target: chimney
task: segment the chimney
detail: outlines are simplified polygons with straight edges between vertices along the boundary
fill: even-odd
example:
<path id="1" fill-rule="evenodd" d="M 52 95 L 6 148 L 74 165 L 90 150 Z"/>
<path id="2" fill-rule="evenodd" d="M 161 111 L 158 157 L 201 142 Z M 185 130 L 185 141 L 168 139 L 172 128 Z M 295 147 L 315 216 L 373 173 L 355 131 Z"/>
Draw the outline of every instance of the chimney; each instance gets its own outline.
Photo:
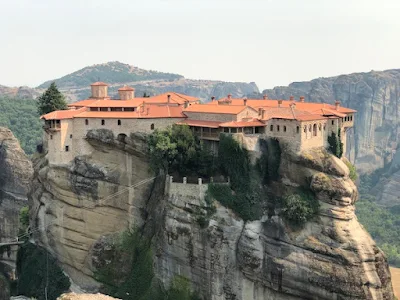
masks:
<path id="1" fill-rule="evenodd" d="M 169 93 L 167 96 L 167 104 L 170 104 L 171 95 Z"/>
<path id="2" fill-rule="evenodd" d="M 290 100 L 293 101 L 294 101 L 294 96 L 290 96 Z"/>
<path id="3" fill-rule="evenodd" d="M 262 109 L 261 112 L 261 119 L 264 119 L 265 115 L 265 109 Z"/>
<path id="4" fill-rule="evenodd" d="M 128 86 L 121 87 L 123 88 L 118 89 L 119 99 L 122 100 L 130 100 L 134 98 L 134 95 L 135 89 Z"/>
<path id="5" fill-rule="evenodd" d="M 211 99 L 212 102 L 215 101 L 215 96 L 212 96 Z"/>
<path id="6" fill-rule="evenodd" d="M 300 96 L 300 102 L 303 102 L 301 103 L 305 102 L 305 97 L 304 96 Z"/>
<path id="7" fill-rule="evenodd" d="M 283 102 L 282 100 L 278 100 L 278 107 L 281 107 Z"/>
<path id="8" fill-rule="evenodd" d="M 189 105 L 189 101 L 185 101 L 184 104 L 184 108 L 187 108 Z"/>
<path id="9" fill-rule="evenodd" d="M 262 114 L 262 110 L 264 109 L 260 108 L 258 110 L 258 115 L 261 116 Z"/>
<path id="10" fill-rule="evenodd" d="M 265 93 L 263 96 L 263 100 L 267 100 L 268 98 L 268 97 Z"/>
<path id="11" fill-rule="evenodd" d="M 106 83 L 102 82 L 96 82 L 92 84 L 91 85 L 91 98 L 106 98 L 108 97 L 107 93 L 107 89 L 108 85 Z"/>
<path id="12" fill-rule="evenodd" d="M 335 103 L 335 108 L 337 111 L 340 106 L 340 101 L 336 100 Z"/>
<path id="13" fill-rule="evenodd" d="M 244 98 L 243 99 L 244 106 L 247 106 L 247 98 L 246 97 Z"/>
<path id="14" fill-rule="evenodd" d="M 227 95 L 228 100 L 231 100 L 232 95 L 230 94 Z"/>

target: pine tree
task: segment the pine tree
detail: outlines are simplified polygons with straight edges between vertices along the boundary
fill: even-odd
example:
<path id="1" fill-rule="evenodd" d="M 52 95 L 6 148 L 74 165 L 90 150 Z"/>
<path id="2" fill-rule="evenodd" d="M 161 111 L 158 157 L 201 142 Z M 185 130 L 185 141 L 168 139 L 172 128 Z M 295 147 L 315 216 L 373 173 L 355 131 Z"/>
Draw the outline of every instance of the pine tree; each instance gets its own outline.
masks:
<path id="1" fill-rule="evenodd" d="M 56 110 L 65 110 L 69 107 L 67 107 L 67 103 L 64 96 L 58 89 L 54 81 L 50 86 L 38 99 L 37 103 L 38 111 L 40 115 L 43 115 Z"/>

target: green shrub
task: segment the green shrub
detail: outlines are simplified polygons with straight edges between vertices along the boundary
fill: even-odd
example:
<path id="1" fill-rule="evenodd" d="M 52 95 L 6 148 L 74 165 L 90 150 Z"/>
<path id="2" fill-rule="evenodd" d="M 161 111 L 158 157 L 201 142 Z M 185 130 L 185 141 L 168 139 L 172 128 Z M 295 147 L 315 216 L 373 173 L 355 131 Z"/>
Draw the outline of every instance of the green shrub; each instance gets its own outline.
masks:
<path id="1" fill-rule="evenodd" d="M 171 174 L 177 173 L 182 176 L 196 175 L 201 176 L 211 176 L 215 170 L 214 161 L 214 157 L 211 152 L 206 149 L 202 143 L 193 133 L 187 125 L 174 125 L 163 130 L 155 130 L 148 138 L 148 145 L 150 156 L 151 165 L 154 171 L 157 172 L 161 169 Z"/>
<path id="2" fill-rule="evenodd" d="M 54 300 L 63 293 L 68 291 L 70 284 L 69 278 L 65 276 L 62 270 L 58 265 L 56 259 L 44 249 L 32 243 L 26 243 L 20 247 L 17 256 L 17 271 L 18 277 L 17 290 L 17 294 L 35 298 L 41 300 L 47 299 L 50 300 Z M 47 298 L 45 291 L 47 286 Z"/>
<path id="3" fill-rule="evenodd" d="M 333 131 L 330 136 L 328 136 L 329 149 L 331 152 L 333 154 L 339 158 L 341 158 L 343 154 L 343 144 L 341 141 L 341 133 L 340 128 L 337 133 L 336 135 Z"/>
<path id="4" fill-rule="evenodd" d="M 27 206 L 25 206 L 21 208 L 19 216 L 19 235 L 24 235 L 26 232 L 29 226 L 29 207 Z M 26 240 L 30 237 L 26 236 L 25 239 Z"/>
<path id="5" fill-rule="evenodd" d="M 319 209 L 319 203 L 317 199 L 310 192 L 299 190 L 294 194 L 287 195 L 283 200 L 282 214 L 283 218 L 293 225 L 297 226 L 301 226 L 314 217 L 318 213 Z"/>
<path id="6" fill-rule="evenodd" d="M 345 163 L 348 168 L 350 172 L 349 175 L 350 179 L 354 182 L 356 182 L 358 177 L 356 169 L 356 167 L 347 160 L 345 160 Z"/>

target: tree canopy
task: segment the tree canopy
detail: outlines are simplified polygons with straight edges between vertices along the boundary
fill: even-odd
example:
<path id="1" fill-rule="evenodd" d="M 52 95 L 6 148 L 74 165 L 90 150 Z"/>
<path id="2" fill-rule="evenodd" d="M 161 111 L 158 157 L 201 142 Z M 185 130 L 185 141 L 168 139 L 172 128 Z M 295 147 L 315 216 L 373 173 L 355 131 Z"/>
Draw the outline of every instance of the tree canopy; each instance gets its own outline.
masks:
<path id="1" fill-rule="evenodd" d="M 57 110 L 65 110 L 69 107 L 67 107 L 67 103 L 64 96 L 58 89 L 54 81 L 50 86 L 37 100 L 38 111 L 39 115 L 47 114 L 48 113 Z"/>

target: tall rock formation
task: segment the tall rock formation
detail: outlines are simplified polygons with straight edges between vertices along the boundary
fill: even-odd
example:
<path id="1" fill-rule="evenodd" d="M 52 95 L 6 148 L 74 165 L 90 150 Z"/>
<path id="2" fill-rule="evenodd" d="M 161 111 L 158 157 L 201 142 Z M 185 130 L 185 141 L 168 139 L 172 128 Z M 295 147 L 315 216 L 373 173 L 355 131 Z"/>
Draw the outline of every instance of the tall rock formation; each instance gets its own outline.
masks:
<path id="1" fill-rule="evenodd" d="M 154 178 L 150 171 L 144 135 L 133 134 L 123 142 L 118 141 L 109 130 L 93 130 L 88 133 L 88 140 L 95 150 L 91 156 L 77 157 L 68 165 L 49 165 L 44 155 L 35 160 L 35 176 L 30 200 L 32 224 L 43 229 L 35 235 L 36 241 L 51 251 L 74 282 L 83 288 L 94 290 L 99 286 L 94 277 L 99 261 L 103 260 L 102 253 L 107 256 L 114 246 L 108 243 L 106 237 L 125 230 L 133 225 L 141 228 L 152 240 L 156 277 L 167 287 L 176 276 L 187 277 L 193 289 L 206 299 L 216 300 L 229 299 L 243 300 L 280 299 L 394 299 L 388 266 L 384 256 L 367 233 L 358 222 L 354 214 L 354 203 L 357 197 L 357 189 L 350 179 L 346 165 L 340 160 L 321 150 L 311 151 L 298 154 L 283 150 L 280 167 L 281 180 L 275 183 L 274 193 L 277 197 L 285 190 L 302 187 L 313 191 L 321 206 L 319 214 L 303 228 L 293 228 L 280 217 L 279 208 L 274 208 L 259 221 L 245 222 L 228 209 L 219 204 L 207 223 L 198 221 L 206 206 L 204 196 L 207 190 L 207 185 L 173 183 L 161 176 Z M 126 272 L 127 265 L 120 261 L 121 275 Z"/>
<path id="2" fill-rule="evenodd" d="M 11 240 L 15 240 L 19 233 L 19 214 L 22 207 L 27 205 L 27 195 L 32 177 L 33 173 L 32 165 L 29 159 L 21 148 L 18 141 L 9 129 L 0 127 L 0 242 L 6 242 Z"/>
<path id="3" fill-rule="evenodd" d="M 348 143 L 350 158 L 356 165 L 360 172 L 368 172 L 383 167 L 385 162 L 390 161 L 398 146 L 400 114 L 400 70 L 388 70 L 381 72 L 372 71 L 367 73 L 358 73 L 327 78 L 320 78 L 307 82 L 295 82 L 286 87 L 276 87 L 270 90 L 262 91 L 272 99 L 288 99 L 292 95 L 296 97 L 305 96 L 307 101 L 314 102 L 328 102 L 332 103 L 336 100 L 340 100 L 344 106 L 358 110 L 355 120 L 354 131 L 350 134 Z"/>

